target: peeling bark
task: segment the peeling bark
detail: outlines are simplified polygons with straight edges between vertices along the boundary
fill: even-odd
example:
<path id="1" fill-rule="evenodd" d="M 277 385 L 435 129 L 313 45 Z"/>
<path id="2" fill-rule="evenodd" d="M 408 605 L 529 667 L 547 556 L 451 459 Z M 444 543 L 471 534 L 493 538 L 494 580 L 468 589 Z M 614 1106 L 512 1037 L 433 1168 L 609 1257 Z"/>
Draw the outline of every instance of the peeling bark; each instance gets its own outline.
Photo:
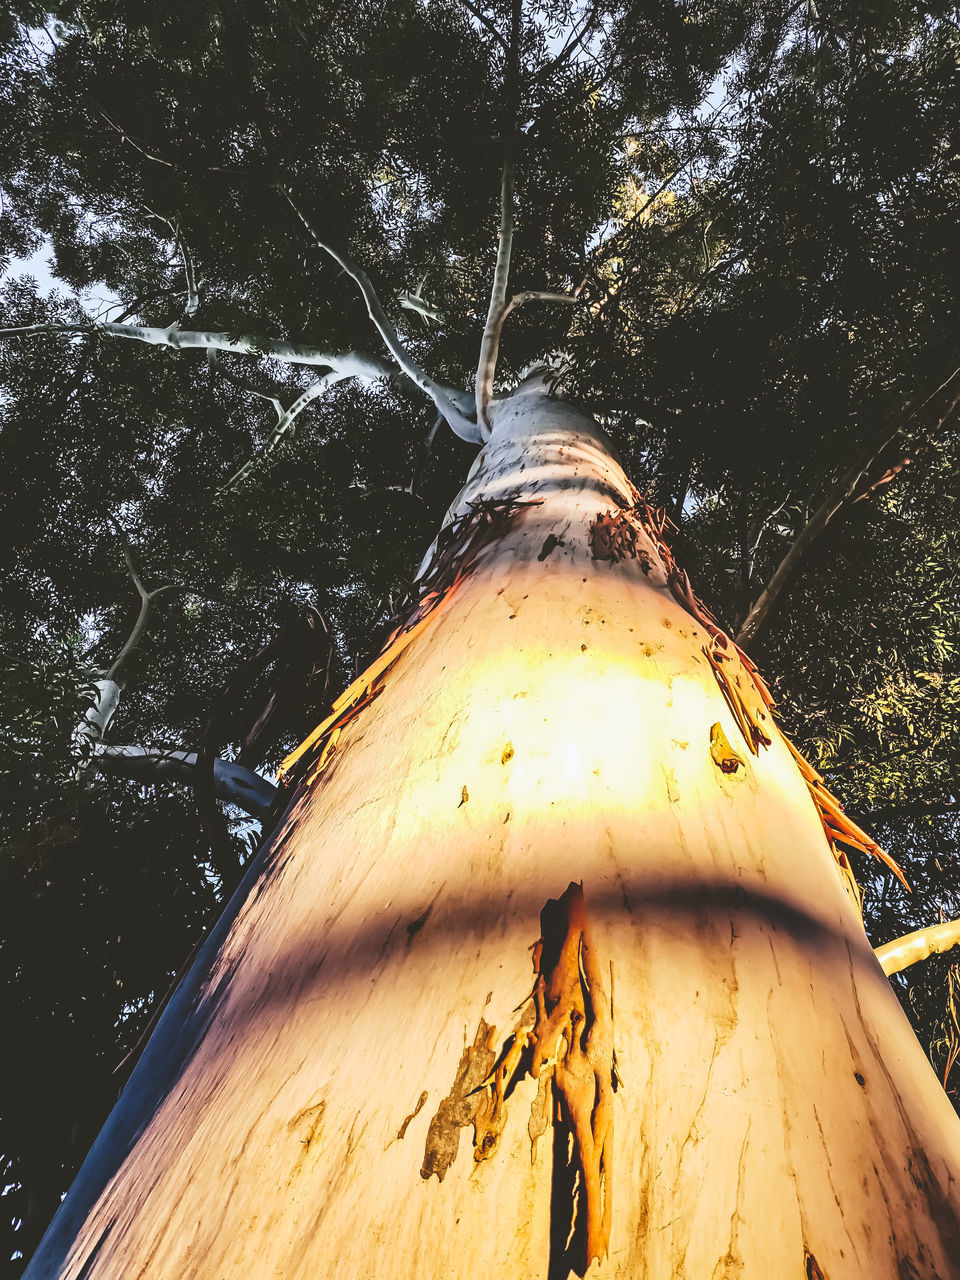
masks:
<path id="1" fill-rule="evenodd" d="M 535 978 L 532 994 L 522 1003 L 523 1015 L 497 1053 L 492 1050 L 497 1031 L 481 1019 L 473 1045 L 464 1051 L 453 1087 L 430 1124 L 421 1176 L 428 1179 L 435 1172 L 440 1182 L 458 1152 L 459 1128 L 473 1124 L 475 1163 L 493 1157 L 507 1120 L 505 1102 L 519 1079 L 528 1074 L 539 1082 L 528 1125 L 532 1154 L 551 1117 L 560 1135 L 555 1142 L 551 1239 L 562 1242 L 562 1263 L 582 1275 L 592 1260 L 602 1261 L 609 1249 L 612 1191 L 613 1096 L 618 1080 L 612 1030 L 612 1016 L 587 922 L 582 886 L 572 882 L 559 899 L 549 899 L 541 913 L 541 935 L 532 947 Z M 557 1195 L 557 1186 L 568 1187 L 567 1194 Z"/>

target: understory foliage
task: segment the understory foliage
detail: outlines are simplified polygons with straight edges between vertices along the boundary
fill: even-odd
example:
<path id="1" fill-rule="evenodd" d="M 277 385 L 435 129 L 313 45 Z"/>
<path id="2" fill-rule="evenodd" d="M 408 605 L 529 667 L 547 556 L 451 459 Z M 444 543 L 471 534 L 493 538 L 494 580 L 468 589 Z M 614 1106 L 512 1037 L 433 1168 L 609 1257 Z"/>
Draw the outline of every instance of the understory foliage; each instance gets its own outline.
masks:
<path id="1" fill-rule="evenodd" d="M 436 409 L 406 375 L 337 381 L 279 434 L 270 398 L 289 408 L 319 371 L 276 358 L 268 344 L 217 357 L 110 336 L 95 322 L 111 321 L 275 339 L 387 356 L 356 283 L 324 250 L 330 244 L 368 274 L 410 357 L 442 385 L 472 390 L 495 262 L 504 153 L 515 155 L 516 184 L 510 295 L 531 289 L 571 295 L 572 302 L 530 301 L 505 321 L 497 373 L 504 390 L 532 363 L 549 361 L 562 393 L 601 419 L 641 488 L 674 519 L 673 552 L 724 627 L 753 629 L 745 643 L 777 695 L 782 721 L 856 817 L 903 865 L 911 896 L 878 864 L 858 866 L 873 943 L 960 913 L 960 663 L 957 652 L 960 468 L 952 405 L 960 390 L 960 29 L 953 5 L 919 0 L 597 0 L 488 0 L 229 0 L 53 0 L 0 11 L 0 329 L 45 325 L 49 331 L 0 337 L 0 684 L 2 1072 L 0 1255 L 18 1275 L 108 1110 L 151 1015 L 259 838 L 259 825 L 227 808 L 213 834 L 188 791 L 104 777 L 85 760 L 74 730 L 132 628 L 139 604 L 124 552 L 149 588 L 169 584 L 128 667 L 111 741 L 237 754 L 269 701 L 272 715 L 249 764 L 268 774 L 374 651 L 476 449 L 435 423 Z M 960 979 L 949 954 L 894 980 L 941 1077 L 960 1049 Z M 791 548 L 799 548 L 783 587 L 754 628 L 751 611 Z M 321 614 L 334 654 L 303 650 L 303 619 Z M 833 494 L 838 510 L 808 545 L 804 531 Z M 282 635 L 262 669 L 248 660 Z M 960 1067 L 946 1081 L 956 1102 Z"/>

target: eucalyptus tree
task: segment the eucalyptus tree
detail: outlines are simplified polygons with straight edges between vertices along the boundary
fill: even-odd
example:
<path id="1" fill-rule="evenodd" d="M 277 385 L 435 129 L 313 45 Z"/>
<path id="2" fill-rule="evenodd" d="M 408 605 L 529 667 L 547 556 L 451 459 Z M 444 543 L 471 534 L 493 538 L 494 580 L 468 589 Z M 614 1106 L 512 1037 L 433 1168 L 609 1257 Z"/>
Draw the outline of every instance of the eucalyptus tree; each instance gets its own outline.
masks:
<path id="1" fill-rule="evenodd" d="M 157 620 L 117 733 L 166 755 L 202 738 L 211 782 L 213 687 L 265 645 L 280 601 L 310 599 L 355 650 L 358 616 L 391 620 L 385 645 L 359 654 L 331 708 L 288 708 L 260 760 L 286 742 L 284 811 L 168 1005 L 29 1274 L 405 1272 L 417 1264 L 468 1274 L 718 1274 L 735 1267 L 831 1274 L 944 1275 L 957 1251 L 955 1122 L 865 938 L 850 857 L 883 855 L 776 727 L 766 684 L 732 637 L 765 641 L 787 713 L 837 777 L 853 762 L 852 798 L 884 822 L 882 794 L 909 809 L 909 763 L 928 754 L 920 801 L 950 805 L 952 648 L 926 603 L 950 598 L 938 528 L 957 474 L 947 438 L 954 395 L 955 24 L 947 6 L 523 5 L 511 4 L 192 5 L 188 15 L 104 3 L 64 7 L 44 29 L 12 26 L 6 58 L 3 235 L 18 254 L 48 236 L 59 277 L 76 290 L 102 281 L 122 302 L 98 317 L 10 290 L 4 443 L 24 480 L 9 592 L 35 633 L 75 631 L 62 702 L 110 672 L 81 655 L 80 617 L 114 656 L 130 628 L 117 605 L 119 525 L 137 542 L 139 572 L 183 587 Z M 418 573 L 399 591 L 404 551 L 356 536 L 371 520 L 416 542 L 449 503 L 452 474 L 481 448 Z M 867 607 L 889 644 L 884 659 L 830 682 Z M 892 770 L 874 750 L 885 714 L 909 741 Z M 869 571 L 848 591 L 828 570 L 870 552 Z M 258 716 L 237 715 L 220 739 L 246 751 Z M 890 153 L 869 120 L 897 118 L 908 140 Z M 703 605 L 667 544 L 674 536 L 719 617 Z M 649 506 L 612 453 L 611 433 L 653 495 Z M 904 599 L 877 583 L 884 569 L 915 574 Z M 35 501 L 43 481 L 64 485 L 65 513 Z M 90 567 L 79 576 L 52 564 L 58 542 Z M 894 817 L 912 871 L 924 846 Z M 902 553 L 903 528 L 929 559 Z M 88 787 L 75 802 L 95 830 Z M 891 644 L 906 618 L 917 639 Z"/>

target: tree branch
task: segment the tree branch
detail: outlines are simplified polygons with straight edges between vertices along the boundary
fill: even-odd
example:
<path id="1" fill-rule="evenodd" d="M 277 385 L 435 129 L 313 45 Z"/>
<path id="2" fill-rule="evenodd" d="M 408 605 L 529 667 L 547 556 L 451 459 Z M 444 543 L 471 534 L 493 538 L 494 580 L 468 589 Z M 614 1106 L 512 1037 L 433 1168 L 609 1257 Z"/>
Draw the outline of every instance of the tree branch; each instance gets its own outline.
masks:
<path id="1" fill-rule="evenodd" d="M 278 421 L 282 419 L 284 414 L 282 403 L 278 397 L 266 392 L 262 392 L 247 380 L 227 368 L 223 363 L 214 349 L 208 349 L 206 355 L 209 368 L 227 381 L 249 394 L 263 399 L 272 405 L 277 415 Z"/>
<path id="2" fill-rule="evenodd" d="M 735 640 L 742 647 L 752 642 L 766 624 L 798 566 L 837 514 L 856 500 L 857 487 L 877 460 L 922 408 L 959 373 L 958 369 L 915 409 L 902 418 L 893 430 L 886 432 L 879 442 L 868 445 L 849 468 L 843 473 L 793 542 L 749 612 Z M 960 392 L 952 400 L 934 427 L 926 434 L 929 440 L 947 421 L 960 401 Z"/>
<path id="3" fill-rule="evenodd" d="M 125 679 L 126 666 L 143 639 L 155 602 L 162 595 L 182 588 L 170 583 L 152 591 L 147 590 L 138 572 L 131 549 L 124 533 L 116 523 L 112 522 L 123 542 L 123 553 L 129 575 L 141 601 L 137 618 L 127 640 L 103 677 L 95 682 L 97 701 L 85 711 L 84 718 L 75 730 L 74 739 L 77 748 L 85 754 L 101 742 L 110 721 L 118 708 Z"/>
<path id="4" fill-rule="evenodd" d="M 402 343 L 384 311 L 369 277 L 345 254 L 326 241 L 300 207 L 288 185 L 281 183 L 281 188 L 291 208 L 303 224 L 317 245 L 337 263 L 345 273 L 353 279 L 360 289 L 370 318 L 400 369 L 422 390 L 428 395 L 459 437 L 473 443 L 481 443 L 479 428 L 462 414 L 443 386 L 431 378 L 413 359 Z"/>
<path id="5" fill-rule="evenodd" d="M 265 187 L 275 185 L 262 175 L 249 170 L 235 169 L 224 166 L 209 166 L 185 164 L 178 160 L 173 160 L 148 149 L 134 138 L 124 127 L 111 117 L 94 98 L 89 99 L 102 119 L 119 135 L 122 140 L 149 161 L 182 173 L 205 173 L 221 175 L 227 179 L 237 179 Z"/>
<path id="6" fill-rule="evenodd" d="M 483 439 L 488 439 L 491 431 L 487 407 L 493 392 L 495 371 L 504 316 L 515 222 L 514 217 L 515 178 L 519 77 L 519 49 L 522 0 L 513 0 L 510 39 L 505 77 L 505 126 L 503 131 L 504 153 L 501 177 L 500 224 L 496 265 L 475 380 L 476 417 Z"/>
<path id="7" fill-rule="evenodd" d="M 220 487 L 219 492 L 226 492 L 243 481 L 258 464 L 266 458 L 276 449 L 284 435 L 288 432 L 298 414 L 319 395 L 331 386 L 344 379 L 346 375 L 333 371 L 311 384 L 286 411 L 281 412 L 279 420 L 266 444 L 259 454 L 250 459 Z"/>
<path id="8" fill-rule="evenodd" d="M 92 322 L 76 325 L 37 324 L 0 330 L 0 336 L 42 336 L 56 334 L 84 334 L 100 332 L 109 336 L 134 340 L 175 349 L 200 349 L 206 351 L 224 351 L 257 357 L 269 357 L 288 364 L 331 368 L 343 375 L 373 381 L 396 375 L 393 366 L 381 359 L 363 352 L 351 351 L 336 352 L 308 345 L 255 335 L 232 335 L 222 332 L 185 331 L 173 326 L 167 328 L 137 326 L 114 322 Z"/>
<path id="9" fill-rule="evenodd" d="M 509 56 L 510 48 L 507 42 L 498 30 L 494 24 L 478 6 L 472 3 L 472 0 L 461 0 L 462 4 L 481 25 L 501 46 Z"/>
<path id="10" fill-rule="evenodd" d="M 137 619 L 124 645 L 106 673 L 106 680 L 114 682 L 122 688 L 125 669 L 131 657 L 142 641 L 156 600 L 164 594 L 182 589 L 174 584 L 167 584 L 151 591 L 147 590 L 139 576 L 130 546 L 124 537 L 123 553 L 130 578 L 140 597 L 141 604 Z"/>
<path id="11" fill-rule="evenodd" d="M 875 954 L 886 976 L 900 972 L 912 965 L 927 958 L 931 955 L 945 952 L 960 944 L 960 920 L 953 920 L 915 931 L 875 948 Z"/>
<path id="12" fill-rule="evenodd" d="M 132 779 L 147 785 L 168 780 L 194 786 L 197 769 L 197 753 L 182 749 L 168 751 L 128 745 L 111 745 L 98 743 L 95 749 L 94 764 L 102 772 Z M 234 805 L 262 822 L 268 815 L 276 796 L 277 788 L 259 774 L 234 762 L 216 758 L 213 767 L 214 792 L 217 800 Z"/>

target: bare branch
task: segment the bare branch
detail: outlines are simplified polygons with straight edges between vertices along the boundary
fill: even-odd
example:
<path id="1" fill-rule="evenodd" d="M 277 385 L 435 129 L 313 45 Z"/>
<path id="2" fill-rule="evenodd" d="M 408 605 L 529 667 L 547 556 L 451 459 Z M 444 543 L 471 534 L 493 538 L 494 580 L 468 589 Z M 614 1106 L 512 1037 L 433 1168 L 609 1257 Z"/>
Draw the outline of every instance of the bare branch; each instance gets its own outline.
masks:
<path id="1" fill-rule="evenodd" d="M 481 25 L 501 46 L 509 56 L 510 48 L 507 42 L 493 23 L 481 9 L 470 0 L 461 0 L 462 4 L 477 20 Z"/>
<path id="2" fill-rule="evenodd" d="M 345 273 L 353 279 L 360 289 L 370 318 L 400 369 L 422 390 L 430 397 L 459 437 L 480 444 L 480 430 L 462 414 L 443 386 L 432 379 L 413 359 L 401 342 L 394 328 L 385 313 L 369 277 L 348 256 L 325 240 L 298 204 L 289 186 L 282 184 L 281 188 L 291 208 L 303 224 L 317 245 L 337 263 Z"/>
<path id="3" fill-rule="evenodd" d="M 122 126 L 113 119 L 99 103 L 92 99 L 98 113 L 111 128 L 130 146 L 146 159 L 172 169 L 179 169 L 179 165 L 155 153 L 148 150 L 131 137 Z"/>
<path id="4" fill-rule="evenodd" d="M 131 657 L 141 643 L 156 601 L 163 595 L 181 588 L 170 583 L 149 592 L 140 577 L 129 542 L 120 526 L 110 520 L 122 541 L 123 553 L 129 575 L 141 602 L 137 618 L 127 640 L 103 677 L 95 682 L 97 693 L 97 701 L 86 709 L 83 719 L 74 731 L 75 746 L 85 758 L 81 772 L 89 766 L 89 754 L 102 740 L 108 726 L 119 705 L 125 679 L 126 668 Z"/>
<path id="5" fill-rule="evenodd" d="M 875 954 L 886 976 L 900 972 L 910 966 L 931 956 L 945 952 L 960 944 L 960 920 L 952 920 L 915 931 L 875 948 Z"/>
<path id="6" fill-rule="evenodd" d="M 836 515 L 855 501 L 858 486 L 881 455 L 903 431 L 920 410 L 960 372 L 959 368 L 919 405 L 901 417 L 894 428 L 886 432 L 880 440 L 867 446 L 848 469 L 843 473 L 792 543 L 749 612 L 736 638 L 736 644 L 744 646 L 753 640 L 768 621 L 774 608 L 799 565 Z M 960 392 L 952 400 L 936 424 L 926 435 L 929 440 L 947 421 L 960 401 Z"/>
<path id="7" fill-rule="evenodd" d="M 486 413 L 494 387 L 494 374 L 504 323 L 512 312 L 531 301 L 577 305 L 583 301 L 576 295 L 537 290 L 527 290 L 517 294 L 504 304 L 499 313 L 492 323 L 488 317 L 487 328 L 484 334 L 485 351 L 481 351 L 481 362 L 485 361 L 478 370 L 478 396 L 483 396 L 484 412 Z M 479 384 L 482 376 L 483 382 L 482 390 Z M 478 415 L 480 402 L 478 398 Z"/>
<path id="8" fill-rule="evenodd" d="M 282 404 L 279 398 L 268 393 L 261 391 L 250 382 L 226 367 L 214 349 L 208 349 L 206 355 L 209 368 L 227 381 L 249 394 L 263 399 L 272 405 L 277 415 L 278 420 L 282 419 L 284 412 Z"/>
<path id="9" fill-rule="evenodd" d="M 515 310 L 531 301 L 576 305 L 583 302 L 577 294 L 571 294 L 538 290 L 525 290 L 513 296 L 504 307 L 501 319 L 501 324 Z"/>
<path id="10" fill-rule="evenodd" d="M 183 588 L 175 584 L 167 584 L 148 592 L 139 575 L 130 545 L 122 531 L 116 526 L 123 540 L 123 553 L 130 578 L 141 600 L 141 605 L 135 624 L 123 646 L 106 673 L 106 680 L 111 681 L 122 687 L 124 680 L 125 669 L 131 657 L 141 643 L 156 601 L 163 595 Z"/>
<path id="11" fill-rule="evenodd" d="M 296 417 L 308 404 L 329 387 L 344 379 L 345 375 L 334 371 L 312 383 L 285 412 L 281 412 L 278 422 L 262 451 L 246 463 L 220 487 L 219 493 L 226 492 L 243 481 L 255 467 L 275 450 L 283 437 L 289 430 Z"/>
<path id="12" fill-rule="evenodd" d="M 100 743 L 95 748 L 94 764 L 102 772 L 133 779 L 147 785 L 166 780 L 194 785 L 197 768 L 197 753 L 183 749 L 163 750 L 127 745 L 111 745 Z M 256 772 L 230 761 L 216 758 L 213 770 L 215 796 L 220 801 L 235 805 L 250 816 L 262 821 L 268 816 L 278 789 Z"/>
<path id="13" fill-rule="evenodd" d="M 228 180 L 236 179 L 269 188 L 275 184 L 262 175 L 252 171 L 221 166 L 188 165 L 178 160 L 173 160 L 149 149 L 133 137 L 124 127 L 111 117 L 94 98 L 89 99 L 100 116 L 120 137 L 126 143 L 147 160 L 178 172 L 189 173 L 206 173 L 220 175 Z"/>
<path id="14" fill-rule="evenodd" d="M 173 235 L 175 250 L 179 253 L 184 272 L 186 285 L 186 297 L 183 314 L 184 319 L 194 315 L 199 308 L 199 298 L 192 255 L 181 230 L 179 221 L 175 222 L 147 207 L 148 214 L 153 218 L 164 223 L 170 230 Z"/>
<path id="15" fill-rule="evenodd" d="M 176 350 L 195 349 L 232 352 L 238 354 L 273 358 L 288 364 L 333 368 L 343 375 L 373 381 L 394 376 L 394 367 L 381 359 L 363 352 L 351 351 L 336 352 L 314 346 L 254 335 L 231 335 L 227 333 L 181 330 L 176 325 L 165 328 L 131 325 L 115 322 L 91 323 L 74 325 L 38 324 L 0 330 L 0 336 L 43 336 L 57 334 L 83 334 L 100 332 L 109 336 L 141 341 L 151 345 L 167 346 Z"/>
<path id="16" fill-rule="evenodd" d="M 0 336 L 41 336 L 102 333 L 108 336 L 124 338 L 176 349 L 200 349 L 209 354 L 223 351 L 262 358 L 267 357 L 289 364 L 324 368 L 337 374 L 338 378 L 355 377 L 369 382 L 400 377 L 395 367 L 379 357 L 356 351 L 336 351 L 254 335 L 231 335 L 226 333 L 182 330 L 176 325 L 165 328 L 129 325 L 117 322 L 91 322 L 77 325 L 37 324 L 0 330 Z M 467 416 L 473 404 L 472 396 L 458 388 L 444 387 L 430 381 L 437 394 L 428 393 L 456 435 L 470 444 L 481 443 L 479 429 Z M 278 417 L 283 417 L 282 406 L 278 410 Z M 230 381 L 235 378 L 221 370 Z"/>
<path id="17" fill-rule="evenodd" d="M 183 236 L 182 230 L 177 226 L 177 240 L 180 250 L 187 286 L 187 296 L 184 311 L 184 318 L 189 317 L 195 314 L 199 307 L 199 296 L 192 254 Z"/>
<path id="18" fill-rule="evenodd" d="M 485 439 L 489 438 L 490 428 L 488 405 L 493 392 L 495 371 L 504 316 L 505 297 L 509 274 L 514 226 L 513 205 L 515 182 L 514 159 L 510 156 L 504 160 L 501 188 L 501 214 L 497 260 L 485 327 L 482 339 L 475 384 L 477 419 Z"/>

